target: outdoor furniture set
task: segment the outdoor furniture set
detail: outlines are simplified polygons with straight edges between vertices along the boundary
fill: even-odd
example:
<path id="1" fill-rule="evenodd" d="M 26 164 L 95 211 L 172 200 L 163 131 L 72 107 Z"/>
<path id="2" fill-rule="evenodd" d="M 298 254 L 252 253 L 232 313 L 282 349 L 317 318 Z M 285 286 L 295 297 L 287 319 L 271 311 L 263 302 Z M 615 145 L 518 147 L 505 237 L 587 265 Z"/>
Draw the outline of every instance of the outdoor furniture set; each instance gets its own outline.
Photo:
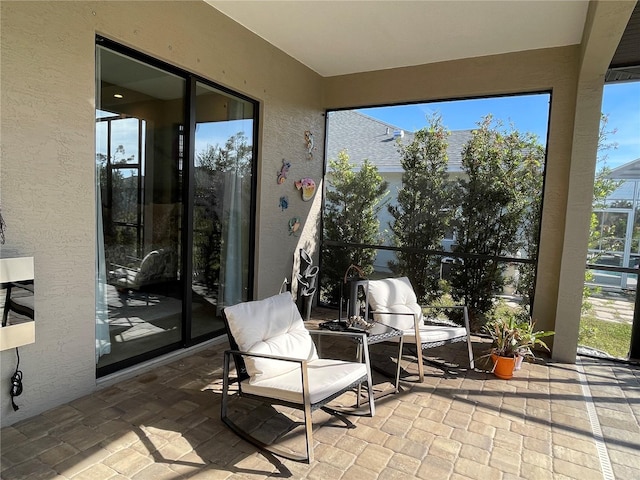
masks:
<path id="1" fill-rule="evenodd" d="M 399 391 L 399 384 L 403 347 L 408 344 L 415 346 L 420 383 L 424 381 L 424 372 L 422 350 L 452 342 L 467 341 L 470 368 L 474 367 L 466 307 L 457 307 L 463 311 L 464 326 L 457 326 L 449 322 L 431 323 L 423 314 L 423 307 L 419 305 L 409 279 L 403 278 L 362 281 L 366 305 L 364 318 L 352 318 L 347 322 L 340 321 L 326 322 L 318 328 L 311 330 L 305 324 L 290 292 L 285 292 L 263 300 L 242 303 L 228 307 L 223 311 L 230 347 L 224 354 L 223 381 L 221 416 L 224 423 L 239 436 L 262 449 L 293 460 L 310 463 L 313 459 L 312 411 L 320 409 L 337 417 L 349 428 L 356 428 L 344 415 L 375 415 L 375 398 Z M 229 416 L 230 386 L 237 382 L 236 394 L 240 397 L 256 399 L 265 404 L 287 406 L 303 412 L 303 421 L 292 425 L 290 430 L 302 425 L 305 433 L 306 451 L 302 454 L 281 449 L 275 442 L 269 443 L 261 440 Z M 395 342 L 398 346 L 393 389 L 375 394 L 373 387 L 369 347 L 381 342 Z M 319 354 L 321 338 L 351 339 L 355 346 L 356 352 L 354 360 L 324 358 Z M 329 404 L 347 392 L 355 392 L 354 407 L 335 406 Z M 235 372 L 233 377 L 230 361 L 233 356 Z M 318 346 L 313 342 L 312 335 L 318 336 Z"/>

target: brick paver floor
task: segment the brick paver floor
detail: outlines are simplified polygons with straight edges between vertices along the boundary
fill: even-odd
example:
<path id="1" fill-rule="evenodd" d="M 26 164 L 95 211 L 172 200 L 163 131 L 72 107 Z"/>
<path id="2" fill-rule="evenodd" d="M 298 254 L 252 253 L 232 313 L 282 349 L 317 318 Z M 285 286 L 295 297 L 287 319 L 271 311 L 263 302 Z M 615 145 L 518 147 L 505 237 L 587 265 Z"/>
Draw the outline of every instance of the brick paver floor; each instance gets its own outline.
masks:
<path id="1" fill-rule="evenodd" d="M 526 363 L 509 382 L 493 377 L 482 358 L 473 372 L 462 368 L 449 375 L 429 366 L 424 384 L 417 383 L 416 368 L 409 354 L 403 360 L 402 392 L 378 400 L 375 417 L 351 417 L 357 428 L 347 429 L 320 410 L 314 413 L 315 460 L 310 466 L 263 454 L 228 430 L 220 420 L 222 353 L 228 345 L 220 343 L 1 430 L 1 479 L 151 479 L 302 478 L 327 480 L 348 479 L 519 479 L 640 479 L 640 368 L 583 356 L 576 365 L 545 363 Z M 288 424 L 288 412 L 241 400 L 232 402 L 230 411 L 267 438 Z M 465 368 L 465 345 L 459 344 L 433 350 L 432 357 L 458 361 Z M 392 347 L 379 346 L 371 352 L 375 364 L 391 368 Z M 476 359 L 487 352 L 487 340 L 473 339 Z M 383 389 L 387 378 L 376 373 L 375 382 Z M 287 439 L 294 449 L 301 436 L 292 435 Z M 345 345 L 323 345 L 328 351 Z"/>

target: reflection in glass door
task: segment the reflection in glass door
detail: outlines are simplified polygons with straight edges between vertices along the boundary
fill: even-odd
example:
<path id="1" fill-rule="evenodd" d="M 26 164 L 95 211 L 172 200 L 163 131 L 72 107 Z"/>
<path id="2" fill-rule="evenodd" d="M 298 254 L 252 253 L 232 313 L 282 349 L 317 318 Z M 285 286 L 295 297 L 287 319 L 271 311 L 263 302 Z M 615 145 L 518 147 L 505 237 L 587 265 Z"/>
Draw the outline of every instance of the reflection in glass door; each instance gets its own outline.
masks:
<path id="1" fill-rule="evenodd" d="M 181 187 L 182 165 L 182 130 L 186 81 L 182 78 L 105 48 L 97 46 L 98 82 L 96 120 L 96 153 L 99 206 L 97 213 L 99 228 L 97 251 L 99 277 L 96 286 L 97 305 L 96 356 L 98 370 L 109 372 L 116 365 L 132 363 L 134 358 L 143 359 L 182 341 L 182 290 L 180 286 L 180 226 L 183 212 Z"/>
<path id="2" fill-rule="evenodd" d="M 96 97 L 96 353 L 97 375 L 101 376 L 162 354 L 206 340 L 224 332 L 221 312 L 224 306 L 250 299 L 252 259 L 253 166 L 256 106 L 249 100 L 199 81 L 192 75 L 99 37 L 96 49 L 97 82 Z"/>
<path id="3" fill-rule="evenodd" d="M 196 82 L 196 112 L 194 168 L 194 193 L 192 275 L 192 339 L 222 327 L 217 319 L 223 308 L 248 299 L 248 279 L 251 197 L 253 148 L 252 140 L 254 108 L 251 103 L 231 96 L 212 87 Z"/>

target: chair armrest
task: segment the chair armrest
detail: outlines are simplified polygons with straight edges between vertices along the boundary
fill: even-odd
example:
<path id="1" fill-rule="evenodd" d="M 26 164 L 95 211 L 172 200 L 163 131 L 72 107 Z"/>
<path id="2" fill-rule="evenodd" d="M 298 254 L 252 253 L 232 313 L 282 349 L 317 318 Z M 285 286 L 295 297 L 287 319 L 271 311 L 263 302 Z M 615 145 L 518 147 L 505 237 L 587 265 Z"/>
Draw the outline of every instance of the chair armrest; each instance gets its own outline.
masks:
<path id="1" fill-rule="evenodd" d="M 370 314 L 383 315 L 398 315 L 413 316 L 416 321 L 415 324 L 416 331 L 418 326 L 417 323 L 417 318 L 415 314 L 414 313 L 406 312 L 397 312 L 377 311 L 369 311 Z M 385 326 L 392 329 L 398 330 L 397 328 L 380 321 L 376 321 L 376 322 Z"/>
<path id="2" fill-rule="evenodd" d="M 468 334 L 470 334 L 470 327 L 469 322 L 468 309 L 466 305 L 437 306 L 433 305 L 427 306 L 421 306 L 421 308 L 426 309 L 437 309 L 441 310 L 454 309 L 462 309 L 463 311 L 464 326 Z M 442 321 L 437 321 L 437 320 L 430 323 L 441 323 L 445 325 L 460 326 L 456 323 L 450 320 Z M 425 317 L 425 323 L 427 320 Z"/>
<path id="3" fill-rule="evenodd" d="M 408 315 L 415 316 L 415 314 L 410 312 L 398 312 L 378 311 L 370 311 L 369 313 L 373 314 L 388 315 Z M 383 322 L 378 322 L 381 323 Z"/>
<path id="4" fill-rule="evenodd" d="M 237 350 L 226 350 L 224 353 L 224 370 L 223 375 L 224 389 L 228 388 L 229 364 L 229 358 L 233 355 L 238 355 L 255 357 L 297 363 L 301 376 L 302 388 L 303 404 L 306 408 L 310 408 L 310 394 L 308 376 L 308 361 L 304 359 L 300 359 L 257 353 L 248 352 Z M 240 390 L 241 388 L 240 375 L 239 374 L 237 380 Z M 245 372 L 249 378 L 248 374 Z"/>
<path id="5" fill-rule="evenodd" d="M 468 308 L 464 305 L 446 305 L 448 306 L 440 305 L 442 306 L 434 305 L 426 305 L 424 306 L 420 306 L 424 309 L 464 309 Z"/>
<path id="6" fill-rule="evenodd" d="M 264 354 L 258 353 L 248 352 L 237 350 L 227 350 L 224 354 L 233 355 L 238 355 L 255 357 L 275 360 L 286 361 L 302 364 L 308 361 L 304 359 L 299 359 L 291 357 L 286 357 L 274 355 Z"/>
<path id="7" fill-rule="evenodd" d="M 118 264 L 114 263 L 111 263 L 111 268 L 114 269 L 122 269 L 134 272 L 138 271 L 137 270 L 136 268 Z"/>

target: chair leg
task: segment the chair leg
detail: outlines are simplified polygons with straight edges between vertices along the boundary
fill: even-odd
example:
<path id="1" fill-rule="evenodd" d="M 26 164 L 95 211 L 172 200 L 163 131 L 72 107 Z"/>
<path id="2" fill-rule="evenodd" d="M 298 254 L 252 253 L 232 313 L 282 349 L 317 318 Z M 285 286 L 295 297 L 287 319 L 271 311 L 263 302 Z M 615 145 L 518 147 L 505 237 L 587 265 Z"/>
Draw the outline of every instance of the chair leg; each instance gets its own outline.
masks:
<path id="1" fill-rule="evenodd" d="M 470 335 L 467 335 L 467 341 L 469 360 L 469 367 L 472 371 L 475 367 L 474 357 L 473 355 L 471 338 Z"/>
<path id="2" fill-rule="evenodd" d="M 240 427 L 228 417 L 228 400 L 230 355 L 226 351 L 224 356 L 223 379 L 223 387 L 221 405 L 221 419 L 225 425 L 241 438 L 254 445 L 260 449 L 294 461 L 309 463 L 313 460 L 313 447 L 312 428 L 311 409 L 309 405 L 305 405 L 304 412 L 304 421 L 306 445 L 306 456 L 300 455 L 286 451 L 272 445 L 266 444 L 253 436 Z"/>
<path id="3" fill-rule="evenodd" d="M 395 389 L 395 393 L 399 393 L 399 384 L 401 365 L 401 360 L 402 358 L 404 345 L 402 336 L 400 336 L 399 341 L 399 346 L 398 353 L 396 370 L 395 385 L 394 384 Z"/>
<path id="4" fill-rule="evenodd" d="M 422 345 L 416 343 L 417 358 L 419 377 L 420 384 L 424 382 L 424 369 L 423 360 L 422 349 Z"/>
<path id="5" fill-rule="evenodd" d="M 313 461 L 313 440 L 312 427 L 313 429 L 311 414 L 311 409 L 308 401 L 306 399 L 304 407 L 305 438 L 306 442 L 307 458 L 307 462 L 310 463 Z"/>
<path id="6" fill-rule="evenodd" d="M 227 417 L 228 405 L 228 398 L 229 380 L 228 376 L 229 374 L 230 354 L 226 352 L 224 353 L 223 374 L 223 387 L 221 405 L 221 418 L 224 422 Z"/>

